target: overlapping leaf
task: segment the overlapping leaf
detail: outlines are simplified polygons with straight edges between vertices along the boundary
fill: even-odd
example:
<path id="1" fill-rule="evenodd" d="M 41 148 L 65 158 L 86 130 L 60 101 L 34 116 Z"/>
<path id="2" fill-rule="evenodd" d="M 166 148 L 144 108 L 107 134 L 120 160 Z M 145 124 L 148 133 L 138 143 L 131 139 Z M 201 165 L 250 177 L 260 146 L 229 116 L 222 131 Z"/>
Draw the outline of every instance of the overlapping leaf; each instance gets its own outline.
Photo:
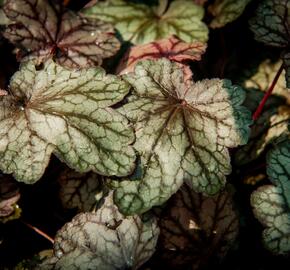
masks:
<path id="1" fill-rule="evenodd" d="M 129 214 L 137 212 L 144 212 L 153 206 L 162 204 L 180 187 L 184 180 L 193 187 L 195 191 L 213 195 L 225 186 L 225 175 L 229 174 L 231 170 L 229 154 L 227 148 L 246 143 L 248 138 L 250 119 L 250 112 L 240 105 L 244 99 L 244 93 L 241 88 L 234 86 L 227 80 L 212 79 L 196 82 L 190 81 L 184 82 L 183 70 L 175 63 L 164 58 L 156 61 L 148 60 L 139 62 L 136 66 L 134 74 L 129 74 L 122 76 L 133 86 L 132 95 L 127 103 L 119 110 L 135 124 L 136 136 L 136 141 L 134 145 L 140 156 L 140 163 L 135 175 L 138 180 L 128 180 L 119 182 L 115 195 L 115 199 L 122 212 Z"/>
<path id="2" fill-rule="evenodd" d="M 287 87 L 290 88 L 289 63 L 290 31 L 290 4 L 289 0 L 264 0 L 259 6 L 256 13 L 256 17 L 252 18 L 250 22 L 250 26 L 255 35 L 255 38 L 259 41 L 263 42 L 267 45 L 284 48 L 286 52 L 283 55 L 284 68 L 286 69 L 286 74 Z"/>
<path id="3" fill-rule="evenodd" d="M 79 173 L 69 169 L 65 169 L 61 174 L 58 180 L 61 186 L 59 196 L 65 208 L 76 208 L 83 212 L 92 210 L 98 201 L 98 200 L 102 198 L 104 177 L 93 172 L 83 173 Z"/>
<path id="4" fill-rule="evenodd" d="M 172 197 L 164 211 L 160 217 L 160 248 L 162 259 L 162 263 L 171 265 L 171 269 L 200 269 L 200 267 L 210 263 L 215 256 L 221 258 L 226 255 L 228 251 L 234 243 L 238 234 L 239 228 L 238 216 L 233 206 L 231 195 L 227 190 L 213 197 L 206 197 L 193 191 L 185 185 Z"/>
<path id="5" fill-rule="evenodd" d="M 143 45 L 137 45 L 130 48 L 130 49 L 120 62 L 117 69 L 117 73 L 123 74 L 134 71 L 133 70 L 138 61 L 148 59 L 156 59 L 164 57 L 176 62 L 183 63 L 189 61 L 197 61 L 201 60 L 201 55 L 205 52 L 206 48 L 206 44 L 199 42 L 187 43 L 183 42 L 179 39 L 172 35 L 171 37 Z M 186 73 L 192 75 L 189 67 L 183 66 L 187 70 Z"/>
<path id="6" fill-rule="evenodd" d="M 290 174 L 290 137 L 289 139 L 281 143 L 269 152 L 267 158 L 267 173 L 271 181 L 274 185 L 263 186 L 253 193 L 251 197 L 251 203 L 253 207 L 254 213 L 257 218 L 266 228 L 263 233 L 264 242 L 267 248 L 276 253 L 281 254 L 289 254 L 290 250 Z"/>
<path id="7" fill-rule="evenodd" d="M 55 257 L 52 258 L 43 263 L 38 269 L 91 269 L 106 270 L 129 269 L 138 269 L 143 263 L 149 259 L 154 252 L 159 232 L 156 220 L 153 217 L 143 222 L 139 216 L 124 217 L 113 203 L 112 196 L 105 199 L 103 206 L 95 213 L 83 213 L 78 215 L 70 222 L 65 225 L 57 234 L 55 239 L 54 250 Z"/>
<path id="8" fill-rule="evenodd" d="M 175 35 L 186 42 L 190 42 L 197 41 L 206 42 L 208 38 L 208 30 L 206 25 L 201 21 L 205 12 L 202 7 L 189 0 L 177 1 L 173 1 L 167 10 L 163 10 L 159 15 L 160 8 L 144 4 L 128 2 L 124 0 L 109 0 L 105 2 L 98 2 L 94 5 L 83 10 L 83 12 L 87 17 L 100 19 L 104 21 L 112 23 L 121 34 L 124 40 L 129 41 L 135 44 L 145 44 L 160 39 L 167 38 L 171 35 Z M 162 5 L 162 1 L 160 1 L 160 5 Z"/>
<path id="9" fill-rule="evenodd" d="M 210 24 L 211 28 L 218 28 L 222 27 L 231 22 L 235 20 L 242 14 L 244 10 L 247 5 L 251 0 L 238 0 L 240 1 L 232 0 L 216 0 L 213 4 L 209 6 L 208 10 L 214 17 Z"/>
<path id="10" fill-rule="evenodd" d="M 20 69 L 12 78 L 10 84 L 10 95 L 1 97 L 0 102 L 0 169 L 6 173 L 12 173 L 17 180 L 32 183 L 41 177 L 48 163 L 52 152 L 71 167 L 81 172 L 92 170 L 105 175 L 116 175 L 123 176 L 128 174 L 133 170 L 135 155 L 132 147 L 128 146 L 134 139 L 134 135 L 125 118 L 109 107 L 123 99 L 128 92 L 129 85 L 113 75 L 105 75 L 104 69 L 98 68 L 70 71 L 56 64 L 52 61 L 47 61 L 44 66 L 43 70 L 37 70 L 31 61 L 23 65 Z"/>
<path id="11" fill-rule="evenodd" d="M 288 126 L 290 122 L 290 98 L 288 90 L 286 89 L 286 85 L 284 77 L 280 77 L 276 84 L 272 95 L 268 100 L 261 115 L 252 126 L 252 130 L 250 139 L 248 143 L 237 151 L 235 158 L 237 164 L 242 165 L 251 162 L 260 156 L 268 145 L 276 138 L 288 130 Z M 273 64 L 269 59 L 260 64 L 258 71 L 254 75 L 244 82 L 245 87 L 250 88 L 247 92 L 247 97 L 244 104 L 248 108 L 253 112 L 255 111 L 264 94 L 274 78 L 281 64 L 281 60 Z"/>
<path id="12" fill-rule="evenodd" d="M 34 59 L 36 63 L 40 63 L 53 56 L 59 64 L 71 68 L 78 68 L 96 66 L 100 65 L 103 59 L 114 55 L 118 50 L 120 45 L 117 39 L 113 36 L 114 30 L 110 24 L 93 19 L 85 19 L 71 11 L 65 11 L 60 5 L 52 4 L 52 1 L 42 0 L 7 0 L 4 9 L 7 17 L 13 22 L 5 29 L 4 36 L 20 49 L 20 58 L 25 57 L 25 59 Z"/>

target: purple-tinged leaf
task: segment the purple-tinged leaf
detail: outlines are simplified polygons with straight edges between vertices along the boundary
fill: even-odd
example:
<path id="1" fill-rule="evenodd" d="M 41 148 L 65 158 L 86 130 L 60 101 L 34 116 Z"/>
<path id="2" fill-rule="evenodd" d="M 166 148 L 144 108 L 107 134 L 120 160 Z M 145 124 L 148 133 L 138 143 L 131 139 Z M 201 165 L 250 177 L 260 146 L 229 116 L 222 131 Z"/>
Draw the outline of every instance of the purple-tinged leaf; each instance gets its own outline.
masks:
<path id="1" fill-rule="evenodd" d="M 134 71 L 135 66 L 138 61 L 148 59 L 158 59 L 164 57 L 176 62 L 182 63 L 190 61 L 201 61 L 201 55 L 205 52 L 206 48 L 206 44 L 196 41 L 191 43 L 187 43 L 182 41 L 175 36 L 171 36 L 171 37 L 153 42 L 143 45 L 138 45 L 131 47 L 127 53 L 123 58 L 120 63 L 117 69 L 117 73 L 123 74 Z"/>
<path id="2" fill-rule="evenodd" d="M 70 68 L 78 68 L 96 66 L 101 65 L 103 59 L 114 55 L 119 49 L 120 44 L 114 35 L 114 28 L 109 24 L 93 19 L 86 19 L 71 11 L 64 10 L 62 6 L 58 4 L 54 4 L 50 1 L 42 0 L 7 0 L 4 6 L 4 11 L 6 15 L 13 23 L 9 24 L 4 32 L 4 36 L 20 49 L 20 53 L 18 57 L 25 60 L 33 59 L 36 64 L 40 64 L 50 57 L 54 57 L 58 63 Z"/>
<path id="3" fill-rule="evenodd" d="M 232 196 L 230 192 L 225 191 L 212 197 L 207 197 L 195 192 L 184 184 L 179 191 L 171 198 L 160 216 L 160 245 L 162 260 L 166 264 L 170 264 L 173 269 L 199 269 L 201 265 L 207 264 L 214 258 L 222 259 L 233 245 L 238 235 L 239 227 L 238 215 L 233 206 Z"/>
<path id="4" fill-rule="evenodd" d="M 93 172 L 84 173 L 80 173 L 70 169 L 65 169 L 61 174 L 58 180 L 61 187 L 59 194 L 62 204 L 64 208 L 76 208 L 81 211 L 91 211 L 98 201 L 98 200 L 102 198 L 104 177 Z"/>

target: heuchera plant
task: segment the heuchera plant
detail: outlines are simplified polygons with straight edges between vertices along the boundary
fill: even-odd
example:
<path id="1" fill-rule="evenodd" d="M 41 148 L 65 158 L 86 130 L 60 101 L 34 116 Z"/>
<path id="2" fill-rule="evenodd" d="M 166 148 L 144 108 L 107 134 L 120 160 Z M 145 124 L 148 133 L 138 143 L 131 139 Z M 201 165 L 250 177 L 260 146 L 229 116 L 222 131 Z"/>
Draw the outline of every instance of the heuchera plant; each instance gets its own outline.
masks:
<path id="1" fill-rule="evenodd" d="M 289 87 L 290 0 L 236 0 L 149 0 L 58 1 L 54 0 L 5 0 L 0 2 L 1 52 L 6 54 L 0 72 L 0 269 L 91 269 L 106 270 L 129 269 L 212 269 L 216 267 L 235 269 L 247 268 L 255 246 L 260 269 L 269 269 L 265 257 L 275 262 L 281 258 L 290 264 L 290 195 L 290 95 Z M 11 235 L 24 226 L 38 233 L 30 238 L 44 237 L 48 241 L 43 245 L 33 241 L 26 256 L 20 243 L 16 257 L 11 259 L 9 247 L 16 244 Z M 25 242 L 21 230 L 18 242 Z M 4 239 L 1 229 L 8 232 Z"/>

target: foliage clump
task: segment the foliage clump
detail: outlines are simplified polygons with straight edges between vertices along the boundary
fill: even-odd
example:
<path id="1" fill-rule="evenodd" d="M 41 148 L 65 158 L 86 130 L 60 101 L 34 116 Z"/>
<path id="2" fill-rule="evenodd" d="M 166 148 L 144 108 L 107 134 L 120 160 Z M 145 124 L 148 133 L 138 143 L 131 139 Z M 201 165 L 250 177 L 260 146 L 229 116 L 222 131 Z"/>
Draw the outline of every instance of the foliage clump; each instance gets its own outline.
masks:
<path id="1" fill-rule="evenodd" d="M 39 0 L 0 0 L 1 56 L 4 60 L 0 69 L 0 269 L 159 269 L 165 266 L 169 269 L 212 269 L 216 267 L 231 269 L 249 268 L 254 254 L 256 263 L 264 270 L 283 259 L 290 264 L 290 99 L 289 82 L 290 0 L 241 1 L 223 0 L 105 0 L 101 1 Z M 27 237 L 31 238 L 31 247 L 25 246 Z M 36 242 L 43 236 L 45 244 Z M 14 259 L 10 260 L 13 245 Z"/>

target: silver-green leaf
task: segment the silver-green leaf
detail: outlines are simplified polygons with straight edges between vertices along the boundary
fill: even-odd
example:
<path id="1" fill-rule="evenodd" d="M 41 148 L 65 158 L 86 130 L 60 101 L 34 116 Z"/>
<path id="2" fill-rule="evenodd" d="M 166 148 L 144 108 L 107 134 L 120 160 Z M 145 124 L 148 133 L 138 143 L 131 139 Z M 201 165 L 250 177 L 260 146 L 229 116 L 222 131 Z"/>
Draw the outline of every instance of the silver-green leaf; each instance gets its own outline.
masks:
<path id="1" fill-rule="evenodd" d="M 128 102 L 119 110 L 134 123 L 136 134 L 136 141 L 134 146 L 140 156 L 140 163 L 134 176 L 137 180 L 128 179 L 116 183 L 117 187 L 115 194 L 115 199 L 122 212 L 127 214 L 144 212 L 153 206 L 162 204 L 174 193 L 178 190 L 184 180 L 197 192 L 212 195 L 218 192 L 224 187 L 227 175 L 231 172 L 230 159 L 228 149 L 247 142 L 249 134 L 249 125 L 251 121 L 250 112 L 240 105 L 245 97 L 244 92 L 240 87 L 231 85 L 231 81 L 216 79 L 194 82 L 190 80 L 184 81 L 184 73 L 180 66 L 164 58 L 156 61 L 152 60 L 140 61 L 135 68 L 135 73 L 122 76 L 133 86 L 132 94 Z"/>
<path id="2" fill-rule="evenodd" d="M 263 233 L 263 239 L 266 247 L 274 253 L 283 254 L 289 254 L 290 250 L 290 173 L 290 138 L 287 139 L 279 144 L 268 153 L 267 160 L 267 173 L 273 185 L 262 186 L 251 195 L 251 203 L 256 217 L 266 228 Z"/>
<path id="3" fill-rule="evenodd" d="M 16 72 L 10 82 L 10 95 L 0 97 L 0 169 L 6 173 L 12 173 L 17 180 L 29 183 L 34 183 L 42 176 L 50 158 L 52 152 L 70 167 L 81 172 L 92 170 L 104 175 L 114 175 L 121 176 L 128 175 L 134 168 L 135 153 L 130 145 L 135 138 L 127 120 L 120 114 L 109 107 L 122 100 L 129 90 L 129 85 L 115 76 L 105 74 L 103 68 L 93 68 L 85 70 L 68 70 L 51 61 L 47 61 L 42 70 L 37 70 L 33 63 L 29 62 L 21 66 L 20 71 Z"/>
<path id="4" fill-rule="evenodd" d="M 105 201 L 102 207 L 95 213 L 90 212 L 77 215 L 72 221 L 66 224 L 56 235 L 54 246 L 54 257 L 50 258 L 40 265 L 37 269 L 73 269 L 71 270 L 84 269 L 108 270 L 129 269 L 136 270 L 151 257 L 155 250 L 159 232 L 156 219 L 153 217 L 148 217 L 143 221 L 140 217 L 136 215 L 128 217 L 124 217 L 113 202 L 112 196 L 108 196 Z"/>

